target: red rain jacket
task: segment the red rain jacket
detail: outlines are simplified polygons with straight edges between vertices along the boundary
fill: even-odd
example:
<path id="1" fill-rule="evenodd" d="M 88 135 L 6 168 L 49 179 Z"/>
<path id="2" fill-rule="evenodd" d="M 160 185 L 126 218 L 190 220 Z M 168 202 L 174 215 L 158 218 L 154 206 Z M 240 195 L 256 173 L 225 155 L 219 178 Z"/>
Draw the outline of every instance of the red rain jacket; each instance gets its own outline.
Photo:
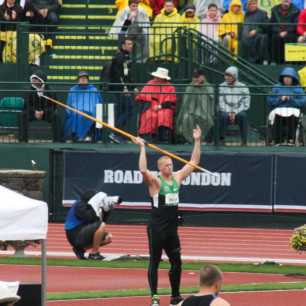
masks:
<path id="1" fill-rule="evenodd" d="M 153 14 L 156 15 L 158 15 L 163 7 L 164 7 L 165 0 L 151 0 L 150 3 L 153 10 Z M 174 0 L 173 2 L 174 2 L 176 8 L 178 8 L 178 0 Z"/>
<path id="2" fill-rule="evenodd" d="M 140 103 L 144 103 L 149 102 L 148 106 L 140 115 L 140 119 L 139 134 L 156 134 L 158 127 L 163 126 L 168 128 L 173 129 L 173 119 L 175 112 L 176 104 L 176 100 L 177 100 L 175 87 L 171 85 L 169 81 L 164 81 L 153 79 L 148 82 L 137 96 L 136 101 Z M 153 110 L 153 106 L 162 105 L 167 102 L 171 102 L 170 108 L 163 108 L 156 111 Z"/>

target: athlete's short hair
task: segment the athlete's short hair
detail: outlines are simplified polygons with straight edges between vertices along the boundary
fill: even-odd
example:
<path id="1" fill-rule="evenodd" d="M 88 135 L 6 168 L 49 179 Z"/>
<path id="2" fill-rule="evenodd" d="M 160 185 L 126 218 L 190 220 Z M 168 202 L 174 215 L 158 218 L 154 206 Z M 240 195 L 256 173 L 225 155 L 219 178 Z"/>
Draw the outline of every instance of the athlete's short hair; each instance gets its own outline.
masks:
<path id="1" fill-rule="evenodd" d="M 200 286 L 203 287 L 210 287 L 217 283 L 217 282 L 222 280 L 222 274 L 221 270 L 217 267 L 213 265 L 205 265 L 200 271 Z"/>
<path id="2" fill-rule="evenodd" d="M 166 160 L 169 159 L 167 160 L 171 160 L 171 158 L 169 156 L 165 155 L 161 156 L 157 161 L 157 163 L 158 169 L 162 163 Z"/>

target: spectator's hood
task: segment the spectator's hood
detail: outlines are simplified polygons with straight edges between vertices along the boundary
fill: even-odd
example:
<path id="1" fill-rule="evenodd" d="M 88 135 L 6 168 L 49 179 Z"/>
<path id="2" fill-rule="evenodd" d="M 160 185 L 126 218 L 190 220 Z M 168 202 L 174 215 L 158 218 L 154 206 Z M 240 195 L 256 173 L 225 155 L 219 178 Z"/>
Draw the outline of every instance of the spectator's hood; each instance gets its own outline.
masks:
<path id="1" fill-rule="evenodd" d="M 45 86 L 46 79 L 47 79 L 45 74 L 41 71 L 37 71 L 31 75 L 30 78 L 31 86 L 36 89 L 39 89 Z"/>
<path id="2" fill-rule="evenodd" d="M 225 74 L 227 74 L 231 75 L 236 79 L 234 80 L 238 80 L 238 68 L 235 66 L 231 66 L 229 67 L 225 70 Z"/>
<path id="3" fill-rule="evenodd" d="M 235 5 L 240 7 L 240 9 L 239 13 L 241 12 L 242 8 L 242 4 L 240 0 L 232 0 L 230 4 L 230 6 L 229 11 L 233 13 L 233 6 L 235 6 Z"/>
<path id="4" fill-rule="evenodd" d="M 299 85 L 299 77 L 295 69 L 291 67 L 285 67 L 281 72 L 279 76 L 279 82 L 282 83 L 283 83 L 283 77 L 288 76 L 292 78 L 293 80 L 293 85 Z"/>

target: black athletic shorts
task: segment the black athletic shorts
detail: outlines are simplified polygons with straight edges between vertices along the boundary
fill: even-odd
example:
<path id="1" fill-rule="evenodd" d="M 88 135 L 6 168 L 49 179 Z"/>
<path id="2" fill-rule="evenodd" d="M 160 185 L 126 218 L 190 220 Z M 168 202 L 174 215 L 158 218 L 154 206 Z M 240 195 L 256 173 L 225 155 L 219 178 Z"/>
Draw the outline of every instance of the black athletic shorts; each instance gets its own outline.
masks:
<path id="1" fill-rule="evenodd" d="M 67 239 L 71 245 L 77 248 L 87 248 L 92 246 L 93 245 L 93 241 L 94 235 L 96 231 L 100 226 L 102 222 L 103 221 L 100 221 L 92 223 L 85 225 L 81 225 L 74 229 L 70 230 L 66 230 L 66 235 Z"/>
<path id="2" fill-rule="evenodd" d="M 154 258 L 158 258 L 161 256 L 162 250 L 164 250 L 167 256 L 170 257 L 175 253 L 181 251 L 180 241 L 178 233 L 176 229 L 168 231 L 160 232 L 162 231 L 157 230 L 150 226 L 148 226 L 147 229 L 148 240 L 149 244 L 149 248 L 150 256 Z"/>

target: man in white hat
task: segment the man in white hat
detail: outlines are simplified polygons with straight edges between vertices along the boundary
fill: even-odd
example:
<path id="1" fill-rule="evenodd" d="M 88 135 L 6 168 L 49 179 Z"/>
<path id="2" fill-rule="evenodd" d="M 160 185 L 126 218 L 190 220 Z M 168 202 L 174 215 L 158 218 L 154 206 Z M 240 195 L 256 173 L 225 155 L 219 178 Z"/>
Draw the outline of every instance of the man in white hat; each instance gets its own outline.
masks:
<path id="1" fill-rule="evenodd" d="M 0 306 L 11 306 L 15 304 L 16 302 L 20 300 L 20 296 L 17 295 L 18 286 L 16 289 L 16 286 L 12 287 L 8 285 L 10 283 L 0 282 Z"/>
<path id="2" fill-rule="evenodd" d="M 157 70 L 151 73 L 154 78 L 148 82 L 137 96 L 136 101 L 140 103 L 141 107 L 140 113 L 139 132 L 138 130 L 140 136 L 146 139 L 166 143 L 170 143 L 172 139 L 174 121 L 174 117 L 176 106 L 177 97 L 176 96 L 176 89 L 170 82 L 171 78 L 170 78 L 168 69 L 160 67 L 158 67 Z"/>

